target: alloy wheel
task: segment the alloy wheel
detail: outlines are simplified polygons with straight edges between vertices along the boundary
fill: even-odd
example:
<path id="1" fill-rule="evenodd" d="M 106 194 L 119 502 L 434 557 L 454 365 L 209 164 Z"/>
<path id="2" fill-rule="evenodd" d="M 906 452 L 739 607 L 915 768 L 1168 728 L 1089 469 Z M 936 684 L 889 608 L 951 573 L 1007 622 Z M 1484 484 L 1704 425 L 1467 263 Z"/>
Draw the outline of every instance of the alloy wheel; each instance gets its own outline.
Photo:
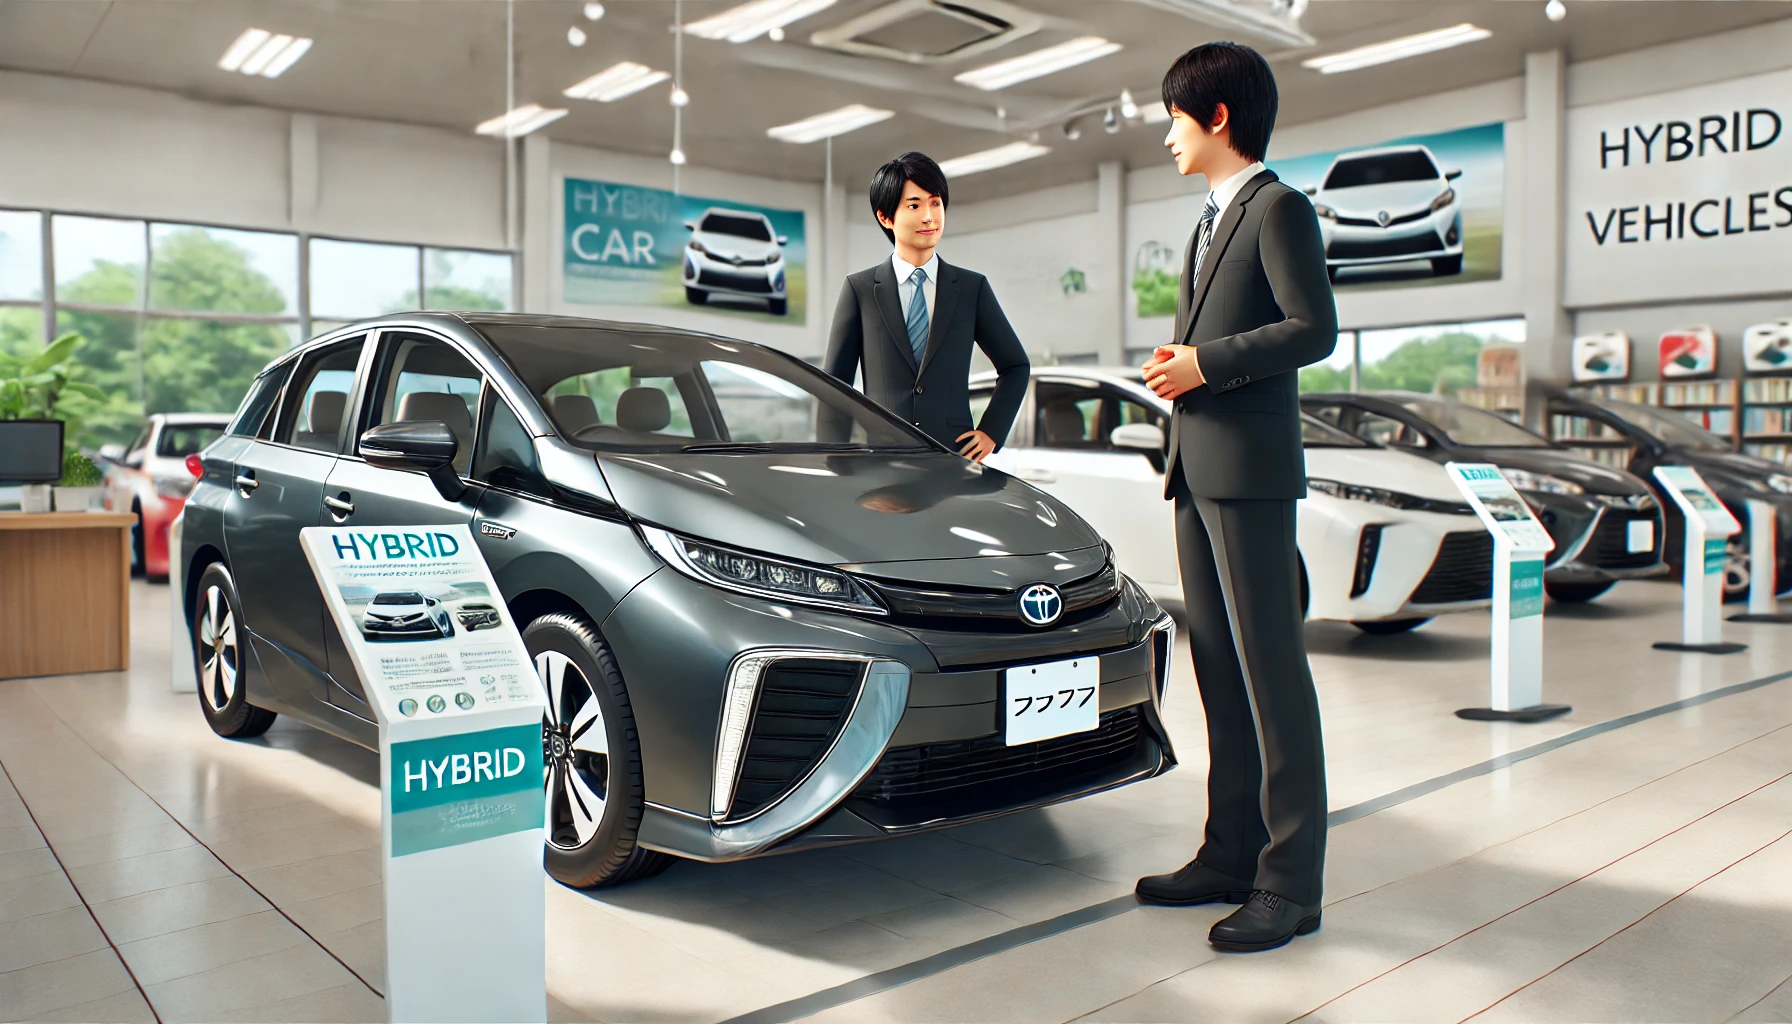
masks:
<path id="1" fill-rule="evenodd" d="M 1751 578 L 1750 550 L 1746 542 L 1736 535 L 1726 540 L 1724 579 L 1723 587 L 1726 594 L 1734 595 L 1746 592 L 1750 586 Z"/>
<path id="2" fill-rule="evenodd" d="M 236 624 L 228 599 L 218 586 L 207 588 L 199 626 L 199 656 L 202 693 L 213 711 L 223 713 L 234 697 L 238 682 L 240 659 Z"/>
<path id="3" fill-rule="evenodd" d="M 573 850 L 589 843 L 602 824 L 609 786 L 609 746 L 602 708 L 585 674 L 568 657 L 555 651 L 543 651 L 534 660 L 548 700 L 543 723 L 545 812 L 548 842 L 561 849 Z"/>

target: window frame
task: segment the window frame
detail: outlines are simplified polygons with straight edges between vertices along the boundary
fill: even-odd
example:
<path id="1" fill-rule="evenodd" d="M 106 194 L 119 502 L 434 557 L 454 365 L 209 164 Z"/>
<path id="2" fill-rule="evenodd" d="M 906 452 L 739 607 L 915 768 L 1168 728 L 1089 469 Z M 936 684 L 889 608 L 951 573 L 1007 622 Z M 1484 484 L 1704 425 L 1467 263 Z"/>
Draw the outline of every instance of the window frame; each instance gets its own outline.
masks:
<path id="1" fill-rule="evenodd" d="M 270 416 L 269 421 L 273 424 L 270 437 L 262 438 L 264 442 L 297 451 L 303 451 L 340 457 L 342 453 L 344 430 L 363 390 L 371 341 L 377 331 L 335 339 L 302 351 L 283 385 L 277 416 Z M 295 384 L 304 378 L 306 369 L 339 350 L 345 350 L 354 343 L 360 346 L 344 412 L 343 424 L 339 426 L 336 445 L 331 449 L 319 449 L 279 439 L 292 432 L 304 392 L 296 389 Z"/>

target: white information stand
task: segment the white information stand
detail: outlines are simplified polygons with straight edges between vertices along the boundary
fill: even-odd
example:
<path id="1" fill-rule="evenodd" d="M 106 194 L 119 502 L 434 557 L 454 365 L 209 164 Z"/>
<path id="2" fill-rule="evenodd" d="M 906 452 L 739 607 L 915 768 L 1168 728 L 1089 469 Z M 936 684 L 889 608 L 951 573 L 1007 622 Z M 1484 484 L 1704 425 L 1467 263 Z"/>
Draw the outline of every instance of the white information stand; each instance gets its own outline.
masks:
<path id="1" fill-rule="evenodd" d="M 380 725 L 387 1014 L 395 1022 L 545 1021 L 545 897 L 543 877 L 543 698 L 536 671 L 467 526 L 305 529 L 300 539 Z"/>
<path id="2" fill-rule="evenodd" d="M 1652 647 L 1665 650 L 1725 654 L 1746 650 L 1746 645 L 1722 640 L 1721 614 L 1727 538 L 1740 531 L 1740 525 L 1716 497 L 1694 468 L 1683 466 L 1657 466 L 1653 473 L 1683 513 L 1685 542 L 1683 557 L 1683 639 L 1679 642 L 1655 642 Z"/>
<path id="3" fill-rule="evenodd" d="M 170 657 L 171 687 L 174 692 L 197 693 L 198 687 L 192 637 L 184 612 L 184 583 L 180 554 L 184 512 L 184 506 L 182 512 L 176 515 L 169 528 L 169 563 L 168 588 L 170 604 Z"/>
<path id="4" fill-rule="evenodd" d="M 1450 462 L 1445 468 L 1493 537 L 1494 545 L 1491 675 L 1491 707 L 1459 709 L 1456 714 L 1464 719 L 1534 722 L 1566 714 L 1571 706 L 1542 703 L 1543 578 L 1545 559 L 1555 543 L 1510 483 L 1494 465 Z"/>
<path id="5" fill-rule="evenodd" d="M 1727 617 L 1732 621 L 1760 623 L 1792 623 L 1792 614 L 1778 612 L 1777 600 L 1777 511 L 1771 503 L 1750 498 L 1746 503 L 1749 519 L 1749 548 L 1750 580 L 1747 611 Z"/>

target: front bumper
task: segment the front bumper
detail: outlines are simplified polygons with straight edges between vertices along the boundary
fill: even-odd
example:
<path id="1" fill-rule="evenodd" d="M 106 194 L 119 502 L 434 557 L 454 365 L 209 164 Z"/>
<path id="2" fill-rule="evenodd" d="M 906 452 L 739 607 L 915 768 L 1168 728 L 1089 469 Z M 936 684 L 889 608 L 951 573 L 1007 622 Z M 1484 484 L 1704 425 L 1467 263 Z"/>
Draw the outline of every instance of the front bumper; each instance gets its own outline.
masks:
<path id="1" fill-rule="evenodd" d="M 1453 204 L 1416 220 L 1385 226 L 1349 224 L 1322 218 L 1320 224 L 1328 265 L 1335 267 L 1362 266 L 1460 255 L 1464 249 L 1459 211 Z"/>
<path id="2" fill-rule="evenodd" d="M 663 570 L 636 588 L 604 625 L 629 691 L 640 741 L 647 801 L 639 836 L 646 847 L 703 861 L 721 861 L 945 827 L 1071 799 L 1163 773 L 1177 763 L 1159 709 L 1169 669 L 1171 638 L 1168 617 L 1135 587 L 1128 584 L 1106 610 L 1071 627 L 1028 633 L 945 633 L 726 593 Z M 850 658 L 865 665 L 836 730 L 808 748 L 779 747 L 774 755 L 816 757 L 781 795 L 742 814 L 739 804 L 718 807 L 717 765 L 724 763 L 730 668 L 765 647 L 791 664 Z M 1001 670 L 1079 654 L 1101 655 L 1101 727 L 1093 731 L 1009 748 L 1001 739 Z M 755 730 L 775 731 L 765 715 L 794 698 L 764 682 L 749 698 Z M 731 741 L 742 780 L 765 777 L 752 761 L 760 736 Z"/>
<path id="3" fill-rule="evenodd" d="M 1418 618 L 1491 607 L 1491 539 L 1474 516 L 1396 509 L 1371 503 L 1310 493 L 1299 505 L 1297 529 L 1308 580 L 1308 619 L 1360 622 Z"/>
<path id="4" fill-rule="evenodd" d="M 731 261 L 706 255 L 686 248 L 682 278 L 684 286 L 714 293 L 766 299 L 787 299 L 787 284 L 784 261 L 757 265 L 735 265 Z"/>
<path id="5" fill-rule="evenodd" d="M 1595 497 L 1527 492 L 1523 493 L 1556 544 L 1546 567 L 1546 579 L 1558 582 L 1603 582 L 1659 575 L 1669 570 L 1662 557 L 1666 534 L 1658 505 L 1643 510 L 1630 505 L 1612 504 Z M 1646 550 L 1630 551 L 1631 522 L 1649 521 L 1652 543 Z"/>

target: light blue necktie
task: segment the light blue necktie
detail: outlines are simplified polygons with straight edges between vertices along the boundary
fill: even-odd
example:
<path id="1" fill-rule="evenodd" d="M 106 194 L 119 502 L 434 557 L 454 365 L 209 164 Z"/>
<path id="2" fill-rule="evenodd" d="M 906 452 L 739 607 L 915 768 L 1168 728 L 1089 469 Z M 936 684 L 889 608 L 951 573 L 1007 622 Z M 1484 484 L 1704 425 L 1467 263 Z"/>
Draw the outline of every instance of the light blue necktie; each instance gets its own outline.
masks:
<path id="1" fill-rule="evenodd" d="M 906 330 L 917 362 L 922 360 L 929 332 L 930 318 L 923 287 L 926 280 L 926 271 L 917 267 L 912 273 L 910 279 L 915 287 L 906 319 Z"/>
<path id="2" fill-rule="evenodd" d="M 1194 270 L 1191 279 L 1198 279 L 1199 269 L 1212 238 L 1215 219 L 1217 215 L 1217 204 L 1215 195 L 1210 192 L 1197 227 L 1198 239 Z"/>

